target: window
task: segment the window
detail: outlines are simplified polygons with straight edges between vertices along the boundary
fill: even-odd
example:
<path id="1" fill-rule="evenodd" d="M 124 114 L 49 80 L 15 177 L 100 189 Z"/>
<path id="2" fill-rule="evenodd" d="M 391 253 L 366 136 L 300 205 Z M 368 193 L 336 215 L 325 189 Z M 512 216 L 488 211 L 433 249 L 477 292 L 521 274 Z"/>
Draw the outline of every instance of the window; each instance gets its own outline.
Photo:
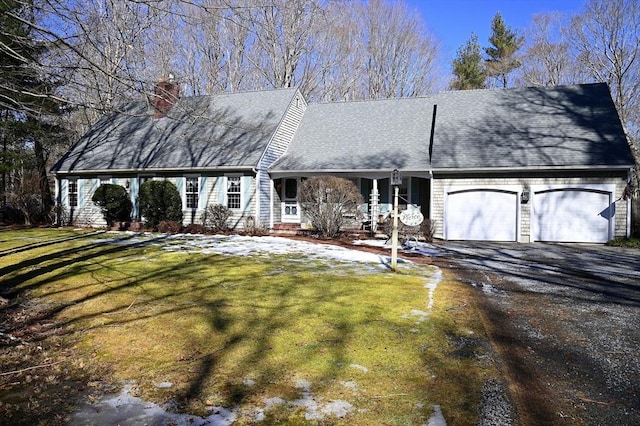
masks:
<path id="1" fill-rule="evenodd" d="M 241 205 L 241 179 L 238 175 L 238 177 L 227 177 L 227 207 L 230 209 L 240 209 Z"/>
<path id="2" fill-rule="evenodd" d="M 186 177 L 186 207 L 192 209 L 198 209 L 198 195 L 199 191 L 198 184 L 198 177 Z"/>
<path id="3" fill-rule="evenodd" d="M 110 176 L 102 176 L 98 179 L 100 179 L 100 185 L 110 184 L 112 183 L 111 178 Z"/>
<path id="4" fill-rule="evenodd" d="M 72 207 L 77 207 L 78 205 L 78 184 L 77 180 L 73 179 L 75 180 L 69 180 L 68 183 L 68 198 L 69 206 Z"/>
<path id="5" fill-rule="evenodd" d="M 296 199 L 297 195 L 297 180 L 295 179 L 285 179 L 284 198 L 287 199 Z"/>

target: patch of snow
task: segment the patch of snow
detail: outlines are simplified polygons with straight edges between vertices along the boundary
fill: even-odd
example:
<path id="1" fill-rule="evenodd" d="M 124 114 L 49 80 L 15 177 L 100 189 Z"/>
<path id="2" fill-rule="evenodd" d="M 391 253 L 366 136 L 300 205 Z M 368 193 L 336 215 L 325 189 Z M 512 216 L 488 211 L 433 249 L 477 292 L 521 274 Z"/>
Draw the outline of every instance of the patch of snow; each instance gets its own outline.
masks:
<path id="1" fill-rule="evenodd" d="M 137 397 L 131 396 L 132 385 L 127 383 L 118 394 L 105 397 L 82 409 L 75 412 L 71 419 L 71 424 L 78 425 L 117 424 L 173 424 L 177 426 L 202 426 L 206 425 L 223 426 L 231 425 L 236 419 L 236 411 L 218 407 L 212 407 L 215 413 L 205 418 L 191 415 L 170 413 L 157 404 L 146 402 Z"/>
<path id="2" fill-rule="evenodd" d="M 358 364 L 353 363 L 349 365 L 349 367 L 357 369 L 365 373 L 368 373 L 368 368 Z"/>
<path id="3" fill-rule="evenodd" d="M 156 388 L 161 388 L 159 389 L 165 388 L 169 388 L 173 386 L 173 383 L 169 382 L 160 382 L 155 384 Z"/>
<path id="4" fill-rule="evenodd" d="M 279 397 L 273 397 L 265 400 L 265 410 L 267 410 L 277 405 L 279 405 L 286 404 L 286 400 L 283 399 Z"/>
<path id="5" fill-rule="evenodd" d="M 296 381 L 295 386 L 296 389 L 300 389 L 304 391 L 305 392 L 309 392 L 311 388 L 312 384 L 308 381 L 303 379 L 300 379 Z"/>
<path id="6" fill-rule="evenodd" d="M 446 421 L 442 413 L 441 408 L 439 405 L 433 405 L 432 407 L 434 408 L 434 412 L 431 416 L 428 421 L 427 426 L 446 426 Z"/>
<path id="7" fill-rule="evenodd" d="M 329 415 L 341 418 L 345 417 L 348 414 L 353 411 L 354 407 L 346 401 L 342 400 L 337 400 L 327 403 L 322 409 L 322 414 Z"/>
<path id="8" fill-rule="evenodd" d="M 359 387 L 356 382 L 352 381 L 341 381 L 340 384 L 344 387 L 353 390 L 359 390 Z"/>
<path id="9" fill-rule="evenodd" d="M 432 311 L 434 302 L 434 294 L 436 289 L 438 285 L 442 279 L 442 272 L 438 267 L 434 272 L 429 281 L 425 285 L 429 292 L 428 295 L 428 302 L 427 309 L 430 313 Z"/>

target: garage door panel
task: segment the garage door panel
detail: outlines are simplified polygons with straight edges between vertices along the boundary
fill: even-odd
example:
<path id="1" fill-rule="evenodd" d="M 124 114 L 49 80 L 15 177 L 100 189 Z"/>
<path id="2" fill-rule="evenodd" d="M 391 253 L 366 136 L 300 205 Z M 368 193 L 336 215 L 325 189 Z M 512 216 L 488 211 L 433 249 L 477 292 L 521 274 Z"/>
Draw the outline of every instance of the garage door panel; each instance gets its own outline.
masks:
<path id="1" fill-rule="evenodd" d="M 613 208 L 611 204 L 611 193 L 607 192 L 572 188 L 543 191 L 534 193 L 532 224 L 533 236 L 536 241 L 563 242 L 584 242 L 605 243 L 609 238 L 611 221 L 613 217 Z"/>
<path id="2" fill-rule="evenodd" d="M 446 213 L 445 224 L 446 238 L 450 240 L 513 241 L 517 241 L 517 194 L 513 192 L 485 190 L 471 190 L 452 192 L 448 193 L 446 204 Z"/>

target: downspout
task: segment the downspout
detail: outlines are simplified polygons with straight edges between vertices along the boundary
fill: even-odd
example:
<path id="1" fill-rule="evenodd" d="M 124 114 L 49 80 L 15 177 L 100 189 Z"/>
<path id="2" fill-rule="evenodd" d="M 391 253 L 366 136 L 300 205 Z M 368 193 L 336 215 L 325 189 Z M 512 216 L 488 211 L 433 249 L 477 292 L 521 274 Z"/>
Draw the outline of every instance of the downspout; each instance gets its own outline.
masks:
<path id="1" fill-rule="evenodd" d="M 429 144 L 429 173 L 430 177 L 429 182 L 429 220 L 432 220 L 433 214 L 433 187 L 434 189 L 433 181 L 432 160 L 435 129 L 437 110 L 437 104 L 433 104 L 433 111 L 431 128 Z M 443 222 L 444 220 L 444 214 L 443 216 Z"/>
<path id="2" fill-rule="evenodd" d="M 62 209 L 61 202 L 61 182 L 59 177 L 56 173 L 55 177 L 55 183 L 54 187 L 55 195 L 55 201 L 56 199 L 54 210 L 55 218 L 55 222 L 56 226 L 62 226 L 61 213 Z"/>
<path id="3" fill-rule="evenodd" d="M 632 213 L 633 215 L 632 202 L 633 194 L 630 195 L 632 196 L 626 197 L 626 207 L 627 211 L 626 224 L 626 237 L 629 238 L 631 237 Z M 629 168 L 628 173 L 627 185 L 631 184 L 633 177 L 633 168 Z"/>
<path id="4" fill-rule="evenodd" d="M 260 178 L 259 180 L 260 175 L 260 171 L 252 166 L 252 171 L 255 175 L 255 179 L 256 183 L 255 188 L 255 200 L 256 198 L 255 207 L 254 222 L 256 226 L 260 226 Z"/>
<path id="5" fill-rule="evenodd" d="M 435 126 L 437 111 L 437 104 L 434 104 L 433 107 L 432 123 L 431 128 L 429 144 L 429 162 L 430 170 L 432 165 L 432 160 L 433 146 L 434 140 Z"/>
<path id="6" fill-rule="evenodd" d="M 269 201 L 270 199 L 269 206 L 269 228 L 272 229 L 274 228 L 274 209 L 273 205 L 274 205 L 273 201 L 274 197 L 274 186 L 272 182 L 270 182 L 269 189 Z"/>

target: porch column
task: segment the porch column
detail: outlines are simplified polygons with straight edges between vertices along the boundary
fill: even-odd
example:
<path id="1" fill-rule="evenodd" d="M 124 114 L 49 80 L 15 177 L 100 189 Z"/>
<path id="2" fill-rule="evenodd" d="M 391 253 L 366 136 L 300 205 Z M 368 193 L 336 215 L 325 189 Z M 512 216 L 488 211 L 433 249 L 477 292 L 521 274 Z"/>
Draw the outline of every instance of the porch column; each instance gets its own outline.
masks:
<path id="1" fill-rule="evenodd" d="M 270 183 L 269 188 L 269 228 L 272 229 L 274 228 L 274 201 L 273 203 L 274 197 L 274 184 L 273 179 L 270 178 L 269 183 Z"/>
<path id="2" fill-rule="evenodd" d="M 372 190 L 370 196 L 370 218 L 371 230 L 374 235 L 377 230 L 378 222 L 378 217 L 380 213 L 379 199 L 378 184 L 378 180 L 373 178 L 373 185 Z"/>

